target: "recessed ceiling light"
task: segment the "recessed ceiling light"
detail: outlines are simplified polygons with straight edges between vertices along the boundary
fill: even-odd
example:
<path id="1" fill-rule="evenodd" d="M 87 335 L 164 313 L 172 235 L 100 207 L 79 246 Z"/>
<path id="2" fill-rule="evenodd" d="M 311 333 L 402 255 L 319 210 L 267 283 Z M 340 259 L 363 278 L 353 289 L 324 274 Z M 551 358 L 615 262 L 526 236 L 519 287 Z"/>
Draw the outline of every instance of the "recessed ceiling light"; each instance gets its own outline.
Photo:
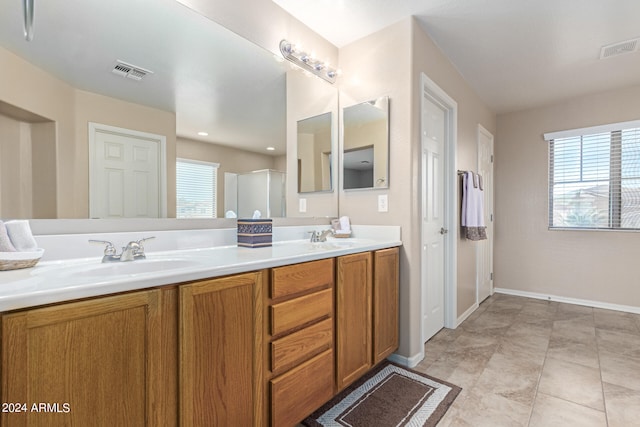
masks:
<path id="1" fill-rule="evenodd" d="M 208 136 L 208 133 L 203 131 L 199 132 L 198 131 L 198 135 L 203 136 Z"/>
<path id="2" fill-rule="evenodd" d="M 270 151 L 274 151 L 276 149 L 273 147 L 267 147 L 266 150 Z"/>

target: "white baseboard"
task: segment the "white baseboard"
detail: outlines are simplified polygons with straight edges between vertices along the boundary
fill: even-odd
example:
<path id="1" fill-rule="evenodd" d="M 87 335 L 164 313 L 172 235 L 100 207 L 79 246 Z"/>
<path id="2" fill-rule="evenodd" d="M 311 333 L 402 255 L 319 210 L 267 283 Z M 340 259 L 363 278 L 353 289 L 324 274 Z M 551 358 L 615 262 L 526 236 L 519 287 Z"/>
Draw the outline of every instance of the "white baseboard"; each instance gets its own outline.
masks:
<path id="1" fill-rule="evenodd" d="M 409 368 L 413 368 L 424 359 L 424 351 L 417 354 L 408 358 L 395 353 L 389 356 L 388 359 L 392 362 L 396 363 Z"/>
<path id="2" fill-rule="evenodd" d="M 640 307 L 615 304 L 591 300 L 586 300 L 574 298 L 552 295 L 516 290 L 501 288 L 494 288 L 495 293 L 526 297 L 544 300 L 571 304 L 591 307 L 618 311 L 631 313 L 640 314 Z"/>
<path id="3" fill-rule="evenodd" d="M 456 324 L 456 328 L 474 312 L 479 306 L 480 305 L 476 302 L 470 307 L 464 313 L 458 317 Z"/>

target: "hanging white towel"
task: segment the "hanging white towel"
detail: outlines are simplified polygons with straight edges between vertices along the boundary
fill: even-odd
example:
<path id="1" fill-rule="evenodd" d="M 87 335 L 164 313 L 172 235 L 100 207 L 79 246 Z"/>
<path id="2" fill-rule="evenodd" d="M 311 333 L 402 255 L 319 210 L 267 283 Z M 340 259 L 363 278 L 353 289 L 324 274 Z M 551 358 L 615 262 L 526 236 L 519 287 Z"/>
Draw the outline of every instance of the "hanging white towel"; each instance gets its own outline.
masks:
<path id="1" fill-rule="evenodd" d="M 472 172 L 465 172 L 463 176 L 463 190 L 462 207 L 461 224 L 463 227 L 466 238 L 474 241 L 487 239 L 486 230 L 484 219 L 483 199 L 484 195 L 481 184 L 482 180 L 481 175 L 477 175 Z"/>

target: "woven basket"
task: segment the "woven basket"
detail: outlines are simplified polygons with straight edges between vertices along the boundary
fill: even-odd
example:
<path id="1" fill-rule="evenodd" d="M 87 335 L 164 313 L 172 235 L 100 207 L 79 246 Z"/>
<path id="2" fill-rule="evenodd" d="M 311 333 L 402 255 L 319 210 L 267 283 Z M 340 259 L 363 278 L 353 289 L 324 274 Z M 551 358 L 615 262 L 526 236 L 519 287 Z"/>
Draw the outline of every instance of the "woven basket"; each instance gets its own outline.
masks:
<path id="1" fill-rule="evenodd" d="M 35 266 L 38 263 L 44 252 L 43 248 L 35 251 L 25 252 L 0 252 L 0 271 L 5 271 L 28 268 Z"/>

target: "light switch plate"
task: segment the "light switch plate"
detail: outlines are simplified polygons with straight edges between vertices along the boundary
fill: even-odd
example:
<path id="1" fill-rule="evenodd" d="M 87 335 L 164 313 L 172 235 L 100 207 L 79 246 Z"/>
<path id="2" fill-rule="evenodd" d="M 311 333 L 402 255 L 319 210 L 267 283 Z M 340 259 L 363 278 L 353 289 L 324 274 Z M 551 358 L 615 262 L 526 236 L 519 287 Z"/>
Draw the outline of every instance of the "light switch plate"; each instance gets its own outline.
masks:
<path id="1" fill-rule="evenodd" d="M 307 202 L 306 198 L 300 198 L 299 201 L 299 212 L 302 213 L 306 213 L 307 211 Z"/>
<path id="2" fill-rule="evenodd" d="M 388 195 L 386 194 L 380 194 L 382 195 L 378 195 L 378 212 L 388 212 Z"/>

